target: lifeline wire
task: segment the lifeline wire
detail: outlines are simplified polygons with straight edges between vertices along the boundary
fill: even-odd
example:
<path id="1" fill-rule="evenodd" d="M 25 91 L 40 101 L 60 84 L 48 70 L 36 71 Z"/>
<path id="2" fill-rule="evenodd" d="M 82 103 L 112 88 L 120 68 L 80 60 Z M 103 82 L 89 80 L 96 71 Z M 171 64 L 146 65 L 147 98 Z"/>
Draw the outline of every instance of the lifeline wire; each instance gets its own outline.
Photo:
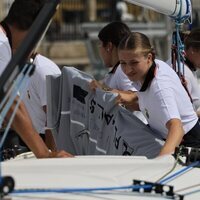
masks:
<path id="1" fill-rule="evenodd" d="M 147 189 L 152 188 L 152 185 L 142 185 L 144 186 L 138 185 L 132 185 L 128 186 L 114 187 L 109 187 L 85 188 L 75 188 L 57 189 L 25 189 L 15 190 L 11 193 L 13 194 L 30 193 L 67 193 L 84 192 L 102 191 L 120 190 L 137 189 Z"/>
<path id="2" fill-rule="evenodd" d="M 57 189 L 25 189 L 15 190 L 11 193 L 14 194 L 18 194 L 39 193 L 66 193 L 85 192 L 102 191 L 119 190 L 138 189 L 147 189 L 152 188 L 152 185 L 142 185 L 144 186 L 138 185 L 132 185 L 128 186 L 114 187 L 90 188 L 75 188 Z M 182 169 L 177 171 L 177 172 L 166 178 L 158 182 L 161 184 L 165 184 L 169 182 L 192 169 L 194 167 L 200 165 L 200 161 L 197 161 Z"/>
<path id="3" fill-rule="evenodd" d="M 3 121 L 7 113 L 11 107 L 16 97 L 19 90 L 23 92 L 22 88 L 25 88 L 27 85 L 29 80 L 29 74 L 33 67 L 33 64 L 31 68 L 30 65 L 31 64 L 26 64 L 24 68 L 25 68 L 19 76 L 18 77 L 16 83 L 13 84 L 16 86 L 16 87 L 12 93 L 10 98 L 5 107 L 1 113 L 1 120 Z M 6 128 L 2 138 L 0 142 L 0 150 L 2 147 L 4 142 L 7 135 L 9 129 L 16 113 L 18 107 L 23 95 L 20 95 L 19 99 L 18 100 L 15 108 L 13 112 Z M 27 74 L 22 75 L 22 73 L 24 73 L 25 70 L 27 70 L 26 73 Z M 2 114 L 3 112 L 3 116 L 2 118 Z M 26 69 L 28 68 L 28 70 Z M 24 77 L 21 77 L 22 76 Z M 17 88 L 19 89 L 16 89 Z"/>
<path id="4" fill-rule="evenodd" d="M 187 172 L 195 167 L 200 165 L 200 161 L 195 161 L 197 162 L 194 162 L 180 170 L 179 170 L 173 174 L 168 177 L 164 179 L 159 181 L 160 184 L 165 184 L 173 180 L 174 179 L 178 178 L 179 176 Z"/>
<path id="5" fill-rule="evenodd" d="M 27 64 L 26 64 L 22 71 L 18 76 L 17 80 L 16 81 L 13 85 L 13 90 L 9 93 L 11 93 L 11 98 L 10 98 L 5 106 L 6 107 L 2 109 L 4 110 L 0 113 L 2 114 L 2 112 L 4 113 L 3 116 L 5 117 L 7 113 L 11 107 L 13 103 L 15 98 L 16 98 L 18 91 L 21 91 L 21 94 L 17 100 L 17 102 L 15 106 L 14 110 L 10 118 L 5 130 L 2 138 L 0 142 L 0 149 L 1 151 L 2 147 L 7 135 L 12 123 L 18 108 L 21 101 L 23 97 L 23 92 L 26 90 L 21 90 L 27 86 L 29 79 L 29 74 L 30 72 L 33 68 L 33 64 L 29 64 L 31 63 Z M 0 184 L 2 180 L 1 171 L 1 159 L 0 161 Z M 4 118 L 2 118 L 1 117 L 2 122 Z M 17 87 L 18 89 L 18 90 L 16 89 Z"/>

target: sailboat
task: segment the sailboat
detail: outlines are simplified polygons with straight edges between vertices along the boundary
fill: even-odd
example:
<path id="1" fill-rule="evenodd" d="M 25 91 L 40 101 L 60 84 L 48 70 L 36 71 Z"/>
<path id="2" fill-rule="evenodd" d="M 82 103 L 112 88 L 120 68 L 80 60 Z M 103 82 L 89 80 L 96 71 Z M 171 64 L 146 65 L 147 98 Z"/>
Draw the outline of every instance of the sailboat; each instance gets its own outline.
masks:
<path id="1" fill-rule="evenodd" d="M 198 149 L 178 148 L 174 155 L 170 155 L 154 158 L 148 158 L 147 153 L 139 153 L 135 156 L 121 156 L 125 151 L 121 150 L 121 154 L 112 152 L 113 155 L 109 155 L 110 150 L 108 147 L 98 146 L 98 140 L 95 141 L 94 138 L 90 138 L 91 143 L 86 143 L 80 147 L 80 143 L 75 144 L 73 139 L 74 151 L 78 154 L 72 158 L 42 159 L 36 159 L 34 155 L 30 152 L 19 155 L 13 159 L 1 162 L 1 175 L 7 177 L 11 177 L 14 181 L 2 188 L 1 187 L 2 198 L 15 200 L 32 199 L 48 199 L 55 200 L 59 199 L 72 200 L 99 200 L 104 199 L 115 200 L 122 199 L 126 200 L 149 199 L 183 199 L 190 200 L 199 199 L 200 185 L 199 183 L 200 177 L 198 166 L 200 165 Z M 125 0 L 128 2 L 151 9 L 166 15 L 182 23 L 190 17 L 191 13 L 191 2 L 188 0 Z M 133 151 L 129 147 L 129 154 Z M 76 138 L 81 134 L 73 136 Z M 92 148 L 89 147 L 92 143 Z"/>

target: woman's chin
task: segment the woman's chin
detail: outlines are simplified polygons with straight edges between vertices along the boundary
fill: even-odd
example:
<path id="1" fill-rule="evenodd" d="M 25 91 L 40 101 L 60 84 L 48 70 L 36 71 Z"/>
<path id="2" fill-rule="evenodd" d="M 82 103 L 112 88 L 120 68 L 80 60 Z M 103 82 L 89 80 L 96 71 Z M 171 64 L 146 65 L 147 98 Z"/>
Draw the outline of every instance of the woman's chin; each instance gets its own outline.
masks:
<path id="1" fill-rule="evenodd" d="M 130 80 L 134 82 L 137 82 L 136 78 L 131 76 L 131 78 L 129 75 L 128 79 L 129 77 L 129 81 Z"/>

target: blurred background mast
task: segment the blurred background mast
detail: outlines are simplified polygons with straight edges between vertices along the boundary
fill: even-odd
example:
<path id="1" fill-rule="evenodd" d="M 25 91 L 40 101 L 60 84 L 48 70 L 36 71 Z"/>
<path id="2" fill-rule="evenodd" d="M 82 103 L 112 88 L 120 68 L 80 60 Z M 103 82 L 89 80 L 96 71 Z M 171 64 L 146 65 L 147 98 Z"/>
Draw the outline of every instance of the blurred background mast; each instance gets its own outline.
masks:
<path id="1" fill-rule="evenodd" d="M 97 12 L 96 14 L 97 6 L 97 1 L 95 0 L 86 0 L 86 6 L 87 4 L 86 8 L 88 9 L 86 12 L 86 21 L 88 21 L 92 22 L 96 21 L 97 17 Z"/>

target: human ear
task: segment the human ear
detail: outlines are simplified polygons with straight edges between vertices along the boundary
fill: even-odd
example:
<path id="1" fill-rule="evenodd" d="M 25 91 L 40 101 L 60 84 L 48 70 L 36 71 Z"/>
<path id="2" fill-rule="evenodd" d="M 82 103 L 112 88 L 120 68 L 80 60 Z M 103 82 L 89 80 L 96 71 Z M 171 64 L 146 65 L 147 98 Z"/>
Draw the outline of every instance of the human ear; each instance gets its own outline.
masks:
<path id="1" fill-rule="evenodd" d="M 148 63 L 152 62 L 152 59 L 153 57 L 151 53 L 148 53 L 147 57 L 147 61 Z"/>
<path id="2" fill-rule="evenodd" d="M 106 52 L 108 52 L 112 51 L 113 47 L 113 46 L 112 42 L 108 42 L 106 50 L 108 51 Z"/>

